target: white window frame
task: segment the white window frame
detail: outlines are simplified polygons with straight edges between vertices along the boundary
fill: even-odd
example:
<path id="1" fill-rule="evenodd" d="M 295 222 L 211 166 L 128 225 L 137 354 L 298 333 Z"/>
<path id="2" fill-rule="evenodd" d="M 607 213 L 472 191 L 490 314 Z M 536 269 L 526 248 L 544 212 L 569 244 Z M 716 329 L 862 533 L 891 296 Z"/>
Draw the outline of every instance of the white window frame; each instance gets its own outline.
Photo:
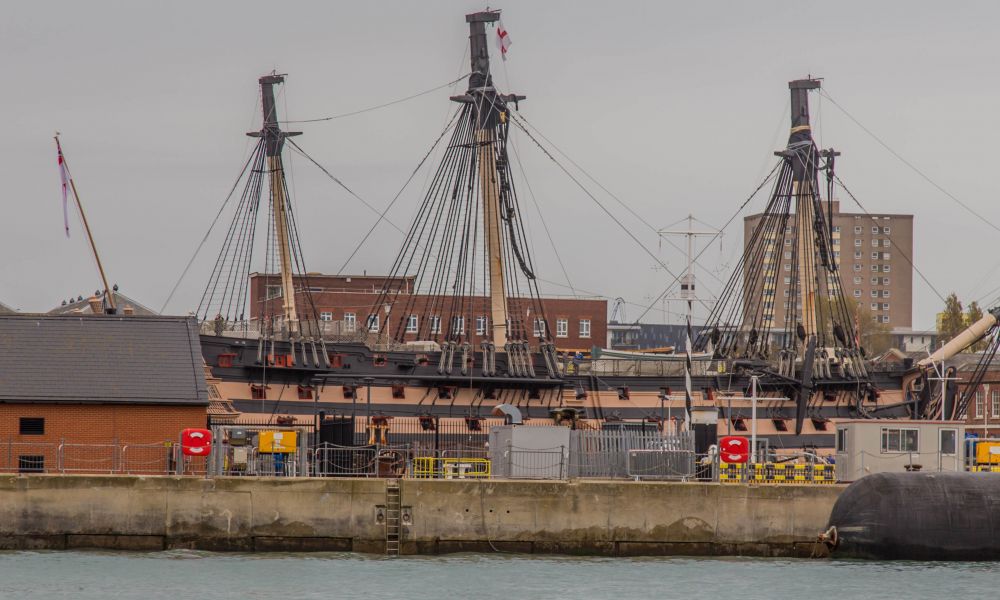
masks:
<path id="1" fill-rule="evenodd" d="M 854 246 L 858 248 L 862 247 L 862 241 L 860 238 L 856 238 L 854 241 Z"/>
<path id="2" fill-rule="evenodd" d="M 579 319 L 579 338 L 591 338 L 591 319 Z M 773 308 L 773 302 L 772 305 Z"/>
<path id="3" fill-rule="evenodd" d="M 879 233 L 879 228 L 876 224 L 875 226 L 872 226 L 872 234 L 875 235 Z"/>
<path id="4" fill-rule="evenodd" d="M 854 297 L 857 298 L 861 298 L 862 294 L 861 290 L 859 289 L 855 289 L 853 293 Z"/>
<path id="5" fill-rule="evenodd" d="M 855 263 L 853 267 L 854 272 L 861 272 L 862 270 L 862 265 L 858 263 Z"/>
<path id="6" fill-rule="evenodd" d="M 985 400 L 983 390 L 979 388 L 975 393 L 974 397 L 975 401 L 976 418 L 980 418 L 985 417 Z"/>
<path id="7" fill-rule="evenodd" d="M 942 455 L 949 456 L 953 456 L 957 453 L 959 445 L 958 430 L 954 428 L 941 428 L 939 431 L 939 451 Z M 946 431 L 952 434 L 954 443 L 954 450 L 951 452 L 945 452 L 943 446 L 943 435 Z"/>
<path id="8" fill-rule="evenodd" d="M 475 325 L 476 334 L 481 336 L 486 335 L 487 330 L 488 326 L 488 318 L 484 315 L 478 315 L 475 322 L 476 326 Z"/>
<path id="9" fill-rule="evenodd" d="M 891 271 L 890 267 L 891 266 L 887 264 L 882 266 L 882 272 L 883 272 L 887 273 Z"/>
<path id="10" fill-rule="evenodd" d="M 369 332 L 374 333 L 379 332 L 380 328 L 380 315 L 376 313 L 371 315 L 367 318 L 367 328 Z"/>
<path id="11" fill-rule="evenodd" d="M 991 418 L 995 419 L 1000 418 L 1000 390 L 991 390 Z"/>
<path id="12" fill-rule="evenodd" d="M 556 323 L 556 338 L 567 338 L 569 329 L 568 322 L 568 318 L 557 318 Z"/>
<path id="13" fill-rule="evenodd" d="M 439 315 L 432 315 L 430 318 L 430 334 L 441 334 L 441 319 Z"/>
<path id="14" fill-rule="evenodd" d="M 452 335 L 460 335 L 464 334 L 465 330 L 464 316 L 452 316 Z"/>
<path id="15" fill-rule="evenodd" d="M 321 311 L 319 315 L 320 321 L 328 322 L 333 320 L 333 313 L 329 311 Z"/>
<path id="16" fill-rule="evenodd" d="M 534 318 L 533 321 L 533 331 L 534 337 L 539 338 L 544 337 L 545 333 L 545 320 L 540 318 Z"/>
<path id="17" fill-rule="evenodd" d="M 407 322 L 405 330 L 406 333 L 411 333 L 416 334 L 419 330 L 419 319 L 418 315 L 408 315 Z"/>
<path id="18" fill-rule="evenodd" d="M 889 235 L 891 232 L 891 230 L 889 226 L 885 226 L 884 228 L 883 226 L 883 234 Z"/>
<path id="19" fill-rule="evenodd" d="M 854 232 L 856 235 L 860 235 L 862 232 L 862 227 L 858 225 L 857 224 L 854 228 Z"/>
<path id="20" fill-rule="evenodd" d="M 878 239 L 874 238 L 872 239 L 871 240 L 871 246 L 874 247 L 879 247 L 880 243 L 880 242 Z"/>
<path id="21" fill-rule="evenodd" d="M 343 321 L 344 325 L 344 330 L 347 332 L 352 332 L 356 331 L 357 324 L 356 321 L 356 314 L 353 312 L 345 312 Z"/>

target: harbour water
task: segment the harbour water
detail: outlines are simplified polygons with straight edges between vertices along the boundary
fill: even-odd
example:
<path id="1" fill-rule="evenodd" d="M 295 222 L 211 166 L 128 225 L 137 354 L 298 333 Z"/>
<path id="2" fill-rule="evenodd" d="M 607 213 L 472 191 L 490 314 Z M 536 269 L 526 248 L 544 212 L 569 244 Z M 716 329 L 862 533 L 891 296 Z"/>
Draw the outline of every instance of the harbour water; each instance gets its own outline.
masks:
<path id="1" fill-rule="evenodd" d="M 390 559 L 352 554 L 219 554 L 184 551 L 148 553 L 72 552 L 0 552 L 0 598 L 70 598 L 81 600 L 116 598 L 159 599 L 287 598 L 296 600 L 341 598 L 420 599 L 465 598 L 514 600 L 519 598 L 572 599 L 718 598 L 751 599 L 824 597 L 842 600 L 904 597 L 908 600 L 963 596 L 994 597 L 1000 578 L 1000 563 L 960 563 L 874 562 L 826 560 L 651 558 L 582 558 L 476 554 Z"/>

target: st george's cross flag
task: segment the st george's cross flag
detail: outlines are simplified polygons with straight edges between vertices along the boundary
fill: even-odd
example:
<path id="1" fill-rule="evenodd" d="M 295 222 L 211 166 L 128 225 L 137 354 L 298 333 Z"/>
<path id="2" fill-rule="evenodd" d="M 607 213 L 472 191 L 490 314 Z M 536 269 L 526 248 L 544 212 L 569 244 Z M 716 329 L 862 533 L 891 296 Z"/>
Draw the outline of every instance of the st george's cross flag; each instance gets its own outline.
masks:
<path id="1" fill-rule="evenodd" d="M 498 20 L 496 31 L 497 33 L 497 37 L 496 44 L 500 51 L 502 59 L 506 62 L 508 49 L 512 44 L 511 38 L 500 20 Z"/>
<path id="2" fill-rule="evenodd" d="M 69 176 L 68 171 L 61 148 L 57 146 L 58 150 L 58 166 L 61 178 L 62 196 L 62 203 L 64 218 L 64 227 L 66 238 L 70 237 L 68 214 L 68 198 Z"/>

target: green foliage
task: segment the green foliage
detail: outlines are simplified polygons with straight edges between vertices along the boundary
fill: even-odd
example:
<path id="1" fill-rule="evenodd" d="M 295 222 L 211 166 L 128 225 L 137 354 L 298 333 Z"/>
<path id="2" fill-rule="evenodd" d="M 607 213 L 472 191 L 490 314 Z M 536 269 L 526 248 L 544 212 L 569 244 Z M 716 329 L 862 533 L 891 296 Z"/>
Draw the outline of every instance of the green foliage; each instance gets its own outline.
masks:
<path id="1" fill-rule="evenodd" d="M 937 324 L 937 328 L 938 338 L 940 342 L 946 342 L 952 339 L 967 327 L 966 320 L 962 305 L 955 293 L 951 293 L 946 300 L 944 311 L 938 315 Z"/>

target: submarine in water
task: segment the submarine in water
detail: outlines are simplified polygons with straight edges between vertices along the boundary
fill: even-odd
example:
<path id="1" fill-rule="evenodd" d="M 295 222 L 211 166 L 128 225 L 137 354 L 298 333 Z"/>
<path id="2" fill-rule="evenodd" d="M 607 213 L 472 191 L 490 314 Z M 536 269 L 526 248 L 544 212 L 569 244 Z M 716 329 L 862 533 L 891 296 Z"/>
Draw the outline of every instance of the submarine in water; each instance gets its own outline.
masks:
<path id="1" fill-rule="evenodd" d="M 828 545 L 832 557 L 886 560 L 1000 560 L 1000 502 L 1000 479 L 991 473 L 879 473 L 866 476 L 851 484 L 836 501 L 829 522 L 829 529 L 819 538 Z"/>

